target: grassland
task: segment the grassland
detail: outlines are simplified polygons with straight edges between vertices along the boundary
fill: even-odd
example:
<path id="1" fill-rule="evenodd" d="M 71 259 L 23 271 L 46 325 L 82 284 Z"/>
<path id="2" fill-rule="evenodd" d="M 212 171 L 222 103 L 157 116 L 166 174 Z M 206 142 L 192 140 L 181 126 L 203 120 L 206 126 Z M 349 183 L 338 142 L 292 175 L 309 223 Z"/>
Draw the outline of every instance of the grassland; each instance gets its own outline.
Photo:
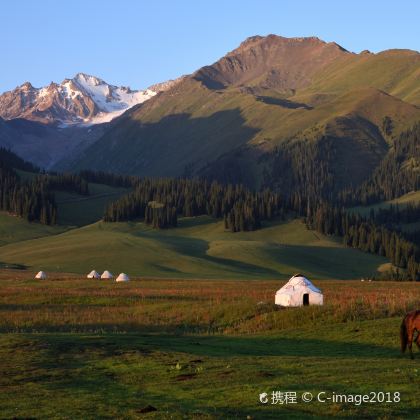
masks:
<path id="1" fill-rule="evenodd" d="M 280 221 L 266 224 L 262 230 L 232 234 L 224 230 L 223 222 L 206 217 L 180 219 L 179 228 L 166 230 L 155 230 L 141 223 L 106 223 L 100 222 L 56 235 L 7 245 L 0 247 L 0 259 L 3 263 L 24 265 L 32 270 L 39 270 L 86 273 L 94 269 L 100 271 L 108 268 L 111 272 L 126 272 L 130 275 L 162 277 L 244 279 L 266 279 L 289 278 L 292 273 L 300 271 L 315 279 L 351 279 L 375 275 L 386 259 L 342 246 L 338 240 L 308 230 L 300 220 Z"/>
<path id="2" fill-rule="evenodd" d="M 272 303 L 275 291 L 282 285 L 276 281 L 240 281 L 135 279 L 125 285 L 108 281 L 79 279 L 75 275 L 51 274 L 51 280 L 35 281 L 22 271 L 2 270 L 0 274 L 0 387 L 1 418 L 173 418 L 251 418 L 260 419 L 281 418 L 296 419 L 333 417 L 352 418 L 415 419 L 418 413 L 417 393 L 420 383 L 419 356 L 413 361 L 399 353 L 398 330 L 402 314 L 419 304 L 420 284 L 383 282 L 317 281 L 325 296 L 325 306 L 278 310 Z M 302 403 L 284 405 L 260 404 L 258 394 L 275 390 L 303 392 L 367 393 L 371 391 L 401 392 L 401 402 L 384 404 Z M 157 411 L 143 413 L 148 406 L 153 406 Z"/>

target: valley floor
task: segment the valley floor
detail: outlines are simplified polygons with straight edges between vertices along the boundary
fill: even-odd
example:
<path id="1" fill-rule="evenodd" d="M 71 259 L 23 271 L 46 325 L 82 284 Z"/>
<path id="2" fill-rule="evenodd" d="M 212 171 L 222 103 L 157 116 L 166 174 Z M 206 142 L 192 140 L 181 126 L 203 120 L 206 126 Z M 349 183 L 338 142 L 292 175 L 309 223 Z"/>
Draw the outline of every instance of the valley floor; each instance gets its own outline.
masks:
<path id="1" fill-rule="evenodd" d="M 420 298 L 420 284 L 414 283 L 342 281 L 317 281 L 316 285 L 323 290 L 326 304 L 322 307 L 279 309 L 273 305 L 274 293 L 283 283 L 276 281 L 161 280 L 135 279 L 124 285 L 109 281 L 81 279 L 74 275 L 52 274 L 50 280 L 34 281 L 23 271 L 1 270 L 0 275 L 0 408 L 0 418 L 210 418 L 297 418 L 389 418 L 414 419 L 418 414 L 418 391 L 420 384 L 420 353 L 413 361 L 399 351 L 399 325 L 403 314 L 417 306 Z M 389 403 L 364 403 L 302 402 L 302 393 L 309 392 L 315 396 L 321 391 L 344 394 L 365 394 L 375 392 L 400 392 L 401 401 Z M 297 403 L 271 404 L 272 391 L 296 392 Z M 268 403 L 261 404 L 258 397 L 264 392 L 268 394 Z"/>

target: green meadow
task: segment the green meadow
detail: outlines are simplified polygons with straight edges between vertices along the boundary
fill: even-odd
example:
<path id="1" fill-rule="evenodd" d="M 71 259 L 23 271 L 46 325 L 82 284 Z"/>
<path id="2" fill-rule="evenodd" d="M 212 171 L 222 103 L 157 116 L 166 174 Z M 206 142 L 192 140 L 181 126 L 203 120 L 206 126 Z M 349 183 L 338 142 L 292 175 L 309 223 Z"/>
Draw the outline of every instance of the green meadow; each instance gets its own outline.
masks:
<path id="1" fill-rule="evenodd" d="M 418 419 L 418 391 L 420 383 L 420 355 L 417 351 L 415 361 L 399 352 L 399 325 L 403 314 L 418 303 L 420 289 L 417 283 L 400 284 L 391 282 L 317 281 L 325 296 L 325 306 L 280 309 L 273 305 L 274 293 L 282 285 L 280 281 L 161 280 L 140 278 L 124 284 L 107 281 L 82 279 L 78 276 L 52 273 L 49 280 L 36 281 L 20 270 L 3 270 L 0 274 L 0 385 L 1 418 L 71 418 L 75 419 L 106 418 L 136 419 L 140 418 L 177 419 L 193 418 L 214 419 L 236 418 L 249 419 L 363 418 Z M 343 394 L 367 394 L 371 392 L 400 393 L 400 402 L 368 403 L 318 402 L 315 397 L 321 392 Z M 272 391 L 297 393 L 296 403 L 272 404 Z M 316 399 L 309 403 L 302 402 L 303 392 L 310 392 Z M 258 398 L 261 393 L 268 393 L 268 403 L 262 404 Z"/>

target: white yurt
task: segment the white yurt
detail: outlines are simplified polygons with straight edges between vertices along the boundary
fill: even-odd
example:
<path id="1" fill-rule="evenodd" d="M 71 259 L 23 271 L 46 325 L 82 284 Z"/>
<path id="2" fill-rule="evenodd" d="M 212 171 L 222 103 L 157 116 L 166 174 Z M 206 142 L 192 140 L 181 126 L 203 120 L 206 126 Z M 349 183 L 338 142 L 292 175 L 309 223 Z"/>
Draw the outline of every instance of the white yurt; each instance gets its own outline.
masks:
<path id="1" fill-rule="evenodd" d="M 93 270 L 87 275 L 88 280 L 89 279 L 99 279 L 101 277 L 99 273 L 97 271 Z"/>
<path id="2" fill-rule="evenodd" d="M 36 274 L 35 279 L 46 279 L 47 277 L 46 273 L 44 271 L 40 271 Z"/>
<path id="3" fill-rule="evenodd" d="M 116 279 L 116 282 L 126 282 L 130 280 L 128 275 L 124 273 L 120 273 Z"/>
<path id="4" fill-rule="evenodd" d="M 276 292 L 275 299 L 275 304 L 283 306 L 293 306 L 291 307 L 310 305 L 323 305 L 323 295 L 320 289 L 316 288 L 308 279 L 301 274 L 296 274 L 280 289 Z"/>
<path id="5" fill-rule="evenodd" d="M 112 279 L 113 277 L 112 273 L 107 270 L 106 270 L 102 273 L 101 278 L 102 279 Z"/>

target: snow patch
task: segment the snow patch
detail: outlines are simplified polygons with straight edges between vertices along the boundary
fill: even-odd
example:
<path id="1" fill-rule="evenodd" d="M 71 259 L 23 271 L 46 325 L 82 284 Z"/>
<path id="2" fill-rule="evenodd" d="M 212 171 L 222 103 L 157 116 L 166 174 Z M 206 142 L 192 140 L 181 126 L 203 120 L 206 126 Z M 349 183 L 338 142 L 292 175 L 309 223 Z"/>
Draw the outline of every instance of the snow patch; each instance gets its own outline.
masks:
<path id="1" fill-rule="evenodd" d="M 80 73 L 72 80 L 76 84 L 90 96 L 101 112 L 92 120 L 99 121 L 110 120 L 114 118 L 133 106 L 143 102 L 149 99 L 157 93 L 149 89 L 142 91 L 133 91 L 128 88 L 110 85 L 98 78 Z M 103 115 L 104 113 L 109 114 L 109 116 Z"/>

